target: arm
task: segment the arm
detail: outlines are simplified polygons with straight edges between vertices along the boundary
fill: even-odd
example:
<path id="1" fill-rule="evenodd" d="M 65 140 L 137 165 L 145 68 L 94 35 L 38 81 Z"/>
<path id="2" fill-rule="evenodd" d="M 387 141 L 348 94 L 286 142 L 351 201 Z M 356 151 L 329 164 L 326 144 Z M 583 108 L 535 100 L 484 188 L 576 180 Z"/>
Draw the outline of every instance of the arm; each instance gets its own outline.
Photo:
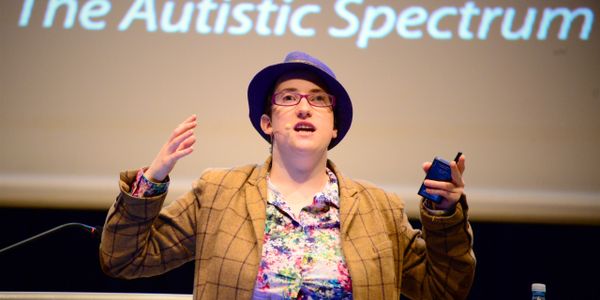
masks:
<path id="1" fill-rule="evenodd" d="M 135 178 L 135 171 L 122 172 L 120 183 L 121 191 L 115 203 L 110 209 L 102 233 L 102 241 L 100 247 L 100 256 L 101 266 L 104 272 L 112 276 L 126 278 L 146 277 L 160 274 L 177 267 L 193 259 L 195 248 L 195 214 L 197 210 L 194 206 L 197 204 L 195 194 L 192 190 L 165 208 L 162 208 L 166 193 L 152 197 L 134 197 L 129 193 L 131 184 Z"/>
<path id="2" fill-rule="evenodd" d="M 110 208 L 103 232 L 100 248 L 100 258 L 102 269 L 109 275 L 129 278 L 143 276 L 150 276 L 161 273 L 178 266 L 193 258 L 194 248 L 195 210 L 192 206 L 197 204 L 195 193 L 192 191 L 162 210 L 162 205 L 167 193 L 155 195 L 133 193 L 132 187 L 136 181 L 136 171 L 122 173 L 120 183 L 121 191 L 114 205 Z M 166 181 L 168 174 L 179 159 L 191 153 L 195 138 L 192 132 L 196 125 L 196 116 L 191 116 L 177 127 L 145 173 L 146 177 L 158 182 Z"/>
<path id="3" fill-rule="evenodd" d="M 423 227 L 423 232 L 416 230 L 409 230 L 404 237 L 407 246 L 404 252 L 404 261 L 402 273 L 402 293 L 412 299 L 466 299 L 474 278 L 475 266 L 475 258 L 472 247 L 473 235 L 467 216 L 468 212 L 466 200 L 462 200 L 456 206 L 453 214 L 448 216 L 431 216 L 421 204 L 421 220 Z"/>
<path id="4" fill-rule="evenodd" d="M 423 232 L 416 230 L 408 230 L 403 237 L 405 246 L 404 257 L 402 292 L 412 299 L 463 299 L 467 297 L 474 277 L 475 265 L 475 258 L 472 247 L 473 243 L 473 234 L 468 219 L 468 208 L 464 194 L 464 183 L 462 179 L 462 174 L 465 169 L 465 159 L 463 155 L 458 164 L 452 161 L 451 166 L 453 179 L 451 183 L 431 181 L 425 183 L 429 193 L 440 194 L 445 198 L 437 207 L 427 207 L 428 203 L 424 200 L 421 205 L 421 220 L 423 227 Z M 432 214 L 432 209 L 446 211 L 444 215 Z M 423 170 L 428 171 L 431 164 L 425 162 Z M 405 215 L 403 222 L 409 225 Z"/>

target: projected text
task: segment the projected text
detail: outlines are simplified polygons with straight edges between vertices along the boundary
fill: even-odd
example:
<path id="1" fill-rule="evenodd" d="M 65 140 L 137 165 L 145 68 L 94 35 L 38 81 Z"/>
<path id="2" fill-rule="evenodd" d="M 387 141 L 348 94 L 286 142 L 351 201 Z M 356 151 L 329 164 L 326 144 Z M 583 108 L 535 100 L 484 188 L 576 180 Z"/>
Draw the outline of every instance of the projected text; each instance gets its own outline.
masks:
<path id="1" fill-rule="evenodd" d="M 114 28 L 109 28 L 106 19 L 111 13 L 112 5 L 111 0 L 24 0 L 18 23 L 20 27 L 39 26 L 46 28 L 58 26 L 68 30 L 77 26 L 86 30 L 108 30 L 128 31 L 134 24 L 142 24 L 148 32 L 211 34 L 216 35 L 238 35 L 255 34 L 261 36 L 282 36 L 286 34 L 307 38 L 322 34 L 339 39 L 350 39 L 360 48 L 366 48 L 380 39 L 408 39 L 412 40 L 428 38 L 436 40 L 487 40 L 493 28 L 500 28 L 495 34 L 506 40 L 544 40 L 554 38 L 561 40 L 574 39 L 589 40 L 595 17 L 592 8 L 582 7 L 575 8 L 559 7 L 529 7 L 525 10 L 512 7 L 490 6 L 480 6 L 474 1 L 469 1 L 457 6 L 444 6 L 432 9 L 416 5 L 406 6 L 400 9 L 384 5 L 370 5 L 365 0 L 339 0 L 331 2 L 331 7 L 323 7 L 321 2 L 310 4 L 297 4 L 292 0 L 275 1 L 271 0 L 233 2 L 229 0 L 175 1 L 136 0 L 130 1 L 129 9 L 122 15 Z M 323 31 L 306 24 L 327 24 L 332 18 L 321 18 L 326 9 L 333 11 L 338 25 L 327 25 Z M 32 20 L 33 10 L 43 10 L 43 20 Z"/>

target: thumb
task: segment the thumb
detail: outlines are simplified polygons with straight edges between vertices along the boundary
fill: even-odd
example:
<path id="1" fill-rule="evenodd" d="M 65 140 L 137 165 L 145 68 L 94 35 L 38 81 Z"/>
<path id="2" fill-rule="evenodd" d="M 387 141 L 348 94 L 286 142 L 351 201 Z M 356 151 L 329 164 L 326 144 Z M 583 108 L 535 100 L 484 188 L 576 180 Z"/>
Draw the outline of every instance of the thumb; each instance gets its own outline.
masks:
<path id="1" fill-rule="evenodd" d="M 422 167 L 425 173 L 427 173 L 429 170 L 432 164 L 431 162 L 424 162 L 422 165 Z"/>

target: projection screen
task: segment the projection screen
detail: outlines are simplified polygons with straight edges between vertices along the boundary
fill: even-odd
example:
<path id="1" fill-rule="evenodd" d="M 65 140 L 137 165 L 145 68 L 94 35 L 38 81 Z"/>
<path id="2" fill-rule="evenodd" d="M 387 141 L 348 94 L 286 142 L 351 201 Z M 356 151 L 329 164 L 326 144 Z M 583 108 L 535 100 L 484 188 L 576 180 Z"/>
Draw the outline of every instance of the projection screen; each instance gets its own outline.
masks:
<path id="1" fill-rule="evenodd" d="M 172 174 L 168 202 L 189 189 L 203 169 L 265 162 L 270 148 L 249 125 L 246 92 L 249 81 L 262 67 L 282 61 L 287 51 L 302 50 L 327 62 L 350 93 L 354 108 L 354 122 L 347 138 L 328 154 L 348 177 L 368 180 L 400 195 L 406 201 L 409 215 L 417 218 L 418 190 L 424 174 L 420 165 L 438 155 L 450 159 L 460 150 L 467 157 L 466 190 L 473 220 L 600 224 L 600 180 L 595 175 L 600 166 L 600 31 L 597 18 L 600 8 L 599 1 L 400 1 L 344 0 L 332 1 L 270 0 L 248 1 L 220 0 L 184 1 L 134 0 L 15 0 L 0 2 L 0 102 L 0 206 L 108 209 L 118 192 L 118 172 L 148 165 L 177 124 L 193 113 L 199 116 L 196 151 L 179 163 Z"/>

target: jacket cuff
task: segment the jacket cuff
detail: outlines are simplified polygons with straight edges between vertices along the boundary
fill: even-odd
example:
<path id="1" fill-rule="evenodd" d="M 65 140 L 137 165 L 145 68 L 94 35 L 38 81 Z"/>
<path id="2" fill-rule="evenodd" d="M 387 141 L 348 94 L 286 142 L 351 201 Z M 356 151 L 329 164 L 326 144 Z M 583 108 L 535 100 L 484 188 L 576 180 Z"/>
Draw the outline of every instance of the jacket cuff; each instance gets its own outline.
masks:
<path id="1" fill-rule="evenodd" d="M 425 206 L 424 202 L 422 200 L 420 209 L 421 215 L 421 222 L 426 229 L 431 230 L 443 230 L 448 228 L 449 226 L 458 224 L 464 222 L 468 217 L 468 205 L 466 200 L 466 196 L 463 194 L 457 203 L 455 208 L 453 212 L 447 215 L 437 215 L 431 214 Z"/>
<path id="2" fill-rule="evenodd" d="M 132 187 L 137 175 L 138 170 L 129 170 L 127 171 L 121 172 L 119 185 L 121 192 L 114 205 L 118 209 L 124 212 L 129 218 L 139 221 L 153 220 L 158 215 L 162 207 L 167 194 L 166 192 L 159 195 L 148 197 L 136 197 L 131 195 Z"/>

